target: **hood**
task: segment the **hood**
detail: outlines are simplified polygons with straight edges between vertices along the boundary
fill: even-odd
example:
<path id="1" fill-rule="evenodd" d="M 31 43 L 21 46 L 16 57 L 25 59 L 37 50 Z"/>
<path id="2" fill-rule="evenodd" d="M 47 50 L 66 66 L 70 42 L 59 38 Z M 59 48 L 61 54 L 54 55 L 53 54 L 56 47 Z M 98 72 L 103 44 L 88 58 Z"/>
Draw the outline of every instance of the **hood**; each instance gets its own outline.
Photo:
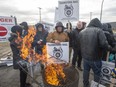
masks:
<path id="1" fill-rule="evenodd" d="M 102 27 L 103 31 L 108 31 L 108 25 L 105 23 L 102 24 L 103 28 Z"/>
<path id="2" fill-rule="evenodd" d="M 15 27 L 14 25 L 11 29 L 11 32 L 17 34 L 17 31 L 20 35 L 21 37 L 22 35 L 22 27 L 18 26 L 17 24 Z"/>
<path id="3" fill-rule="evenodd" d="M 35 26 L 37 30 L 40 25 L 44 31 L 44 25 L 40 23 L 37 23 Z"/>
<path id="4" fill-rule="evenodd" d="M 27 30 L 28 30 L 28 26 L 27 22 L 23 22 L 19 25 L 24 26 L 24 29 Z"/>
<path id="5" fill-rule="evenodd" d="M 102 29 L 102 25 L 98 18 L 95 18 L 91 20 L 87 27 L 97 27 L 101 29 Z"/>
<path id="6" fill-rule="evenodd" d="M 62 23 L 63 22 L 57 22 L 55 28 L 59 27 L 63 27 L 64 30 L 64 27 Z"/>
<path id="7" fill-rule="evenodd" d="M 62 23 L 63 22 L 57 22 L 55 28 L 58 33 L 62 33 L 64 31 L 64 27 Z M 57 27 L 62 27 L 62 32 L 58 32 Z"/>
<path id="8" fill-rule="evenodd" d="M 108 31 L 112 34 L 113 34 L 112 27 L 110 23 L 107 23 L 108 27 Z"/>

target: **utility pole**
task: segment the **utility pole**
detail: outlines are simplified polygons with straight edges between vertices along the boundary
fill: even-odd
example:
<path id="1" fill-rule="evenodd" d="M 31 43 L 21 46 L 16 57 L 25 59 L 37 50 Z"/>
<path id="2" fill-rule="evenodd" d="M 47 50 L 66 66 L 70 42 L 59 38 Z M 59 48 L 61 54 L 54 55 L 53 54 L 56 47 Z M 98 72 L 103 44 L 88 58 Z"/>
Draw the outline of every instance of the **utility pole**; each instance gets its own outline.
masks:
<path id="1" fill-rule="evenodd" d="M 103 6 L 104 0 L 102 0 L 101 7 L 100 19 L 100 22 L 102 20 L 102 16 Z"/>
<path id="2" fill-rule="evenodd" d="M 90 22 L 92 18 L 92 12 L 90 12 Z"/>
<path id="3" fill-rule="evenodd" d="M 41 22 L 41 8 L 39 7 L 38 6 L 39 10 L 39 22 Z"/>

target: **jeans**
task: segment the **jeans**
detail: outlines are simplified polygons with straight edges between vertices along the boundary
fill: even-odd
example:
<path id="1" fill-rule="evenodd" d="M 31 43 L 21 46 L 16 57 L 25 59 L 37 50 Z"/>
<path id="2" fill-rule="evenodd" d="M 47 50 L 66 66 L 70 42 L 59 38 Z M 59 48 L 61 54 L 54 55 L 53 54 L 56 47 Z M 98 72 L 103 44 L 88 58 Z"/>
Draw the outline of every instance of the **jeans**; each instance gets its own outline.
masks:
<path id="1" fill-rule="evenodd" d="M 83 62 L 84 71 L 83 72 L 83 79 L 84 87 L 89 87 L 89 75 L 90 69 L 92 69 L 94 73 L 94 80 L 95 82 L 99 82 L 101 73 L 102 61 L 101 60 L 97 61 L 92 61 L 84 59 Z"/>

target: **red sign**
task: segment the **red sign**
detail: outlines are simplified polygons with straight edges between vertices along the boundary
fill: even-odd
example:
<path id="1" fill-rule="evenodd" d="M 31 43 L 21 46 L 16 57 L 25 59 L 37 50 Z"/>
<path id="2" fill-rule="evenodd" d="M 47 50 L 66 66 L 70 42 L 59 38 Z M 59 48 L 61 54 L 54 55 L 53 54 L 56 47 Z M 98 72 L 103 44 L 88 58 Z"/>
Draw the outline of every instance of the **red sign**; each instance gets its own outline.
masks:
<path id="1" fill-rule="evenodd" d="M 4 36 L 7 35 L 8 32 L 6 28 L 2 26 L 0 26 L 0 36 Z"/>

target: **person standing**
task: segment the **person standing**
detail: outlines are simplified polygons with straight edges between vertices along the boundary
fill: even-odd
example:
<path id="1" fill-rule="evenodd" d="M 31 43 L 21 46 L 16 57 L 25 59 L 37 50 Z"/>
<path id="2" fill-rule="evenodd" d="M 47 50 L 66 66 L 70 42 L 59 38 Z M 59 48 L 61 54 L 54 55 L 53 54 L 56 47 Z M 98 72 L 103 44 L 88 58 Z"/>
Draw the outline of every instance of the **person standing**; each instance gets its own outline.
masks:
<path id="1" fill-rule="evenodd" d="M 25 37 L 28 33 L 28 28 L 29 30 L 28 23 L 27 22 L 23 22 L 19 24 L 21 25 L 19 26 L 21 26 L 23 30 L 22 33 L 22 37 Z"/>
<path id="2" fill-rule="evenodd" d="M 66 29 L 64 31 L 68 34 L 69 40 L 69 64 L 71 62 L 71 58 L 72 48 L 72 39 L 73 41 L 72 36 L 72 25 L 69 21 L 67 24 L 66 22 Z"/>
<path id="3" fill-rule="evenodd" d="M 29 86 L 27 87 L 32 86 L 28 83 L 26 83 L 27 75 L 27 74 L 19 65 L 19 61 L 23 60 L 22 59 L 20 56 L 20 50 L 22 42 L 22 36 L 21 38 L 22 34 L 22 30 L 23 30 L 21 26 L 16 25 L 17 26 L 13 26 L 11 29 L 11 33 L 12 31 L 10 38 L 9 36 L 10 45 L 13 55 L 13 68 L 15 69 L 19 69 L 20 71 L 20 87 L 24 87 Z M 22 67 L 24 68 L 23 65 Z M 19 38 L 20 36 L 20 40 Z"/>
<path id="4" fill-rule="evenodd" d="M 94 80 L 95 82 L 99 82 L 100 78 L 101 69 L 102 65 L 102 63 L 101 59 L 99 55 L 99 50 L 103 48 L 104 50 L 104 48 L 108 50 L 111 50 L 112 49 L 110 45 L 108 43 L 104 33 L 103 34 L 102 25 L 98 18 L 93 18 L 95 19 L 92 19 L 87 27 L 79 33 L 79 40 L 81 47 L 81 52 L 83 60 L 83 65 L 84 69 L 83 74 L 83 81 L 84 87 L 90 87 L 89 84 L 90 86 L 89 81 L 89 75 L 90 69 L 92 69 L 94 73 Z"/>
<path id="5" fill-rule="evenodd" d="M 47 41 L 48 42 L 59 44 L 61 43 L 59 42 L 68 42 L 69 41 L 69 37 L 68 37 L 67 33 L 64 32 L 64 27 L 62 23 L 63 22 L 57 22 L 55 28 L 57 30 L 53 32 L 48 34 Z"/>
<path id="6" fill-rule="evenodd" d="M 45 44 L 46 46 L 46 39 L 48 35 L 48 33 L 44 28 L 43 24 L 39 23 L 38 22 L 35 26 L 37 30 L 36 33 L 35 37 L 34 38 L 34 42 L 33 40 L 32 46 L 35 47 L 35 52 L 39 54 L 42 54 L 42 49 Z"/>
<path id="7" fill-rule="evenodd" d="M 83 25 L 81 21 L 78 21 L 77 26 L 72 32 L 72 38 L 73 52 L 74 50 L 72 61 L 72 66 L 75 67 L 76 67 L 76 62 L 77 64 L 77 68 L 81 71 L 82 71 L 81 64 L 82 59 L 80 47 L 79 38 L 79 32 L 83 29 Z M 78 56 L 78 61 L 77 59 Z"/>
<path id="8" fill-rule="evenodd" d="M 104 23 L 102 24 L 103 28 L 102 29 L 105 35 L 109 45 L 113 48 L 115 47 L 115 43 L 114 45 L 115 42 L 115 40 L 113 34 L 114 33 L 110 33 L 113 31 L 108 28 L 108 24 L 106 23 Z M 107 60 L 106 58 L 107 56 L 107 52 L 109 52 L 105 49 L 103 49 L 102 54 L 102 60 L 106 61 Z M 111 51 L 110 54 L 111 52 L 114 56 L 115 54 L 115 52 Z"/>

